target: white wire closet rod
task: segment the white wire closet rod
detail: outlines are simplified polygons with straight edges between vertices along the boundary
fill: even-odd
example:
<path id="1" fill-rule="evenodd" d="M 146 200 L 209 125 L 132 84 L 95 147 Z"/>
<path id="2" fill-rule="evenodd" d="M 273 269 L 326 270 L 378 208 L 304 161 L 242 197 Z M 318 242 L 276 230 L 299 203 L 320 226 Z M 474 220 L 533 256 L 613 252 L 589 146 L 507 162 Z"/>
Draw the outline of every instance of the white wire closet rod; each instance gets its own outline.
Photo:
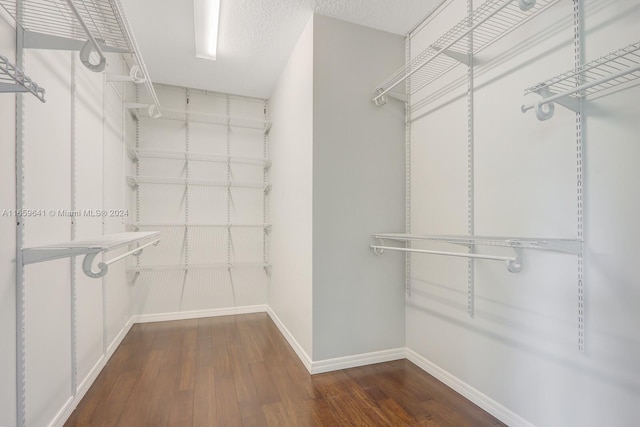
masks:
<path id="1" fill-rule="evenodd" d="M 271 121 L 262 119 L 250 118 L 208 113 L 177 110 L 161 108 L 160 111 L 163 119 L 171 120 L 194 123 L 199 123 L 217 125 L 231 127 L 261 130 L 267 134 L 271 126 Z M 135 114 L 138 119 L 151 117 L 146 109 L 136 109 Z M 130 105 L 135 108 L 135 104 Z"/>
<path id="2" fill-rule="evenodd" d="M 149 107 L 151 116 L 157 116 L 160 106 L 145 64 L 123 8 L 119 0 L 0 0 L 0 4 L 24 31 L 24 48 L 31 48 L 70 50 L 79 50 L 82 63 L 92 71 L 101 72 L 106 66 L 105 52 L 129 54 L 134 62 L 132 69 L 136 78 L 132 80 L 137 83 L 144 83 L 146 89 L 153 102 Z"/>
<path id="3" fill-rule="evenodd" d="M 228 187 L 262 189 L 265 193 L 269 193 L 271 189 L 271 184 L 265 184 L 261 182 L 233 181 L 225 181 L 189 178 L 150 177 L 146 176 L 137 177 L 129 176 L 126 181 L 132 186 L 137 187 L 142 184 L 161 185 L 172 185 L 195 186 Z"/>
<path id="4" fill-rule="evenodd" d="M 160 239 L 159 231 L 149 231 L 145 232 L 128 232 L 99 236 L 89 240 L 81 240 L 34 247 L 22 248 L 24 265 L 58 259 L 84 255 L 83 270 L 89 277 L 97 278 L 103 276 L 107 273 L 109 265 L 127 256 L 138 253 L 149 245 L 158 243 Z M 97 255 L 134 244 L 140 245 L 134 249 L 120 256 L 100 264 L 98 273 L 92 270 L 93 261 Z"/>
<path id="5" fill-rule="evenodd" d="M 220 155 L 204 153 L 200 153 L 177 151 L 142 150 L 132 149 L 129 152 L 130 157 L 136 161 L 144 158 L 157 159 L 168 159 L 196 161 L 218 163 L 224 163 L 243 164 L 261 166 L 267 169 L 272 165 L 270 159 Z"/>
<path id="6" fill-rule="evenodd" d="M 36 83 L 21 70 L 13 64 L 4 56 L 0 54 L 0 93 L 28 92 L 34 95 L 42 102 L 46 102 L 45 97 L 45 89 L 41 87 Z"/>
<path id="7" fill-rule="evenodd" d="M 429 235 L 422 235 L 395 233 L 384 233 L 371 236 L 379 240 L 382 244 L 370 246 L 376 254 L 381 255 L 387 250 L 430 254 L 470 258 L 505 261 L 510 272 L 518 272 L 522 270 L 522 249 L 533 249 L 566 253 L 577 255 L 582 254 L 582 241 L 575 239 L 517 238 L 477 236 Z M 385 240 L 391 240 L 403 242 L 419 241 L 438 242 L 466 246 L 470 248 L 474 246 L 489 246 L 508 247 L 514 250 L 515 256 L 509 257 L 498 255 L 488 255 L 472 253 L 418 249 L 406 247 L 395 247 L 385 245 Z"/>
<path id="8" fill-rule="evenodd" d="M 418 92 L 461 63 L 469 65 L 474 56 L 500 39 L 559 1 L 560 0 L 488 0 L 480 6 L 432 44 L 420 53 L 412 60 L 389 77 L 374 90 L 373 102 L 380 106 L 386 104 L 386 95 L 399 97 L 390 91 L 407 79 L 411 78 L 411 94 Z M 473 33 L 473 51 L 469 51 L 468 37 Z"/>
<path id="9" fill-rule="evenodd" d="M 554 103 L 557 103 L 575 112 L 579 112 L 579 99 L 601 92 L 608 92 L 614 89 L 630 85 L 640 78 L 640 41 L 618 50 L 610 53 L 586 64 L 577 69 L 571 70 L 525 90 L 525 94 L 535 93 L 543 97 L 540 101 L 527 105 L 523 105 L 521 109 L 524 112 L 534 109 L 539 120 L 546 120 L 552 117 L 554 113 Z"/>

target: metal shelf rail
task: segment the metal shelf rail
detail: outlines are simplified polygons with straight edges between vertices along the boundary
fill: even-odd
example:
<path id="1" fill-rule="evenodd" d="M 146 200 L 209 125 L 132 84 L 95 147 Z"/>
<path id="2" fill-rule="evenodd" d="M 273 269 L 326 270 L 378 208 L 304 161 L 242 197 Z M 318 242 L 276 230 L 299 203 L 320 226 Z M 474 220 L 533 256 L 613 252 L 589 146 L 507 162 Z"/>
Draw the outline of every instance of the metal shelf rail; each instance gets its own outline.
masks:
<path id="1" fill-rule="evenodd" d="M 267 234 L 271 231 L 272 225 L 270 224 L 251 224 L 233 223 L 225 224 L 203 223 L 188 223 L 184 222 L 180 223 L 147 223 L 140 222 L 129 224 L 132 229 L 138 230 L 142 228 L 153 227 L 161 228 L 168 227 L 175 227 L 179 228 L 192 227 L 200 227 L 204 228 L 208 227 L 215 228 L 263 228 Z"/>
<path id="2" fill-rule="evenodd" d="M 0 93 L 26 92 L 30 92 L 42 102 L 46 102 L 45 97 L 45 89 L 41 87 L 36 83 L 21 70 L 13 64 L 4 56 L 0 54 Z"/>
<path id="3" fill-rule="evenodd" d="M 133 187 L 137 187 L 142 184 L 176 185 L 193 186 L 202 186 L 223 187 L 232 188 L 230 187 L 251 188 L 262 189 L 267 195 L 271 190 L 271 184 L 265 184 L 261 182 L 231 181 L 225 181 L 201 179 L 187 178 L 155 177 L 141 176 L 137 177 L 129 176 L 126 181 Z"/>
<path id="4" fill-rule="evenodd" d="M 271 161 L 268 159 L 255 158 L 199 153 L 179 151 L 165 151 L 133 149 L 129 151 L 129 155 L 132 160 L 140 160 L 141 158 L 162 159 L 169 159 L 218 163 L 229 163 L 262 166 L 266 169 L 270 169 Z"/>
<path id="5" fill-rule="evenodd" d="M 260 268 L 269 269 L 272 264 L 264 263 L 238 262 L 233 262 L 229 263 L 221 263 L 199 264 L 161 265 L 133 266 L 127 269 L 127 273 L 137 273 L 155 271 L 175 271 L 196 270 L 219 269 L 226 269 L 228 270 L 236 268 Z"/>
<path id="6" fill-rule="evenodd" d="M 160 107 L 159 102 L 126 15 L 119 0 L 0 0 L 0 4 L 24 31 L 23 44 L 25 48 L 78 50 L 83 64 L 89 69 L 95 72 L 103 71 L 106 65 L 105 52 L 129 54 L 134 63 L 132 67 L 134 76 L 130 79 L 137 83 L 144 83 L 146 89 L 153 102 L 149 107 L 151 116 L 157 116 Z"/>
<path id="7" fill-rule="evenodd" d="M 390 92 L 397 86 L 410 78 L 411 95 L 419 91 L 461 63 L 470 65 L 475 55 L 559 1 L 560 0 L 488 0 L 475 10 L 470 16 L 465 18 L 404 66 L 389 77 L 374 90 L 373 102 L 379 106 L 386 104 L 386 95 L 398 98 L 406 102 L 406 95 Z M 473 33 L 473 50 L 469 52 L 467 36 Z"/>
<path id="8" fill-rule="evenodd" d="M 575 112 L 579 112 L 579 100 L 600 92 L 609 92 L 621 86 L 628 85 L 640 78 L 640 41 L 639 41 L 617 51 L 610 53 L 573 70 L 569 71 L 525 90 L 525 95 L 535 93 L 543 97 L 540 101 L 527 105 L 523 105 L 521 109 L 524 113 L 534 108 L 538 120 L 546 120 L 552 117 L 555 109 L 553 104 L 557 103 Z"/>
<path id="9" fill-rule="evenodd" d="M 575 239 L 524 238 L 467 236 L 421 235 L 394 233 L 373 234 L 372 238 L 380 240 L 380 245 L 369 245 L 377 255 L 382 255 L 386 250 L 460 257 L 503 261 L 507 263 L 508 270 L 513 273 L 521 272 L 523 265 L 523 249 L 532 249 L 567 253 L 577 255 L 582 254 L 582 241 Z M 506 247 L 512 248 L 515 253 L 512 257 L 497 255 L 488 255 L 464 252 L 451 252 L 447 251 L 418 249 L 407 247 L 397 247 L 385 245 L 385 240 L 391 240 L 403 242 L 420 241 L 438 242 L 471 247 L 478 245 L 483 246 Z"/>
<path id="10" fill-rule="evenodd" d="M 158 244 L 160 240 L 160 233 L 156 231 L 147 232 L 129 232 L 100 236 L 90 240 L 74 241 L 42 246 L 22 248 L 24 265 L 58 259 L 84 255 L 83 270 L 87 276 L 94 278 L 103 277 L 108 271 L 108 266 L 130 255 L 139 254 L 145 247 Z M 92 268 L 93 262 L 97 255 L 133 244 L 139 244 L 136 248 L 112 259 L 98 264 L 99 271 L 94 272 Z"/>
<path id="11" fill-rule="evenodd" d="M 243 128 L 261 130 L 266 134 L 270 131 L 271 121 L 249 118 L 239 117 L 227 115 L 167 109 L 163 108 L 160 112 L 163 119 L 180 121 L 185 122 L 209 124 L 231 127 Z M 135 112 L 137 119 L 152 117 L 147 110 L 140 109 Z M 137 106 L 134 103 L 133 107 Z"/>

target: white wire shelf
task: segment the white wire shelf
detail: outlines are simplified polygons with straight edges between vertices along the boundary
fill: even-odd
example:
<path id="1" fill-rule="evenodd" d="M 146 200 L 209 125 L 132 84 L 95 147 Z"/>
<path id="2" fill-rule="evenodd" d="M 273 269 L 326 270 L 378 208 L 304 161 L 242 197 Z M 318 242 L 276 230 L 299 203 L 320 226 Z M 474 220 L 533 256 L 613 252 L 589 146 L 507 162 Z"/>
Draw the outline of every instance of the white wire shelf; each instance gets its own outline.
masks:
<path id="1" fill-rule="evenodd" d="M 226 181 L 186 178 L 155 177 L 147 176 L 136 177 L 130 176 L 127 179 L 128 184 L 135 187 L 142 185 L 140 184 L 171 185 L 198 186 L 225 187 L 248 188 L 262 189 L 265 193 L 269 193 L 271 190 L 271 184 L 265 184 L 261 182 L 235 181 Z"/>
<path id="2" fill-rule="evenodd" d="M 272 264 L 264 263 L 238 262 L 233 262 L 230 263 L 193 264 L 167 265 L 159 265 L 133 266 L 127 269 L 127 272 L 132 273 L 138 273 L 158 271 L 175 271 L 198 270 L 221 269 L 254 269 L 259 268 L 270 269 Z"/>
<path id="3" fill-rule="evenodd" d="M 136 229 L 151 227 L 166 228 L 166 227 L 183 228 L 189 227 L 200 228 L 228 228 L 226 229 L 235 228 L 263 228 L 267 234 L 271 231 L 272 225 L 270 224 L 254 224 L 232 223 L 225 224 L 215 223 L 185 223 L 187 222 L 179 223 L 153 223 L 140 222 L 129 224 L 129 227 Z"/>
<path id="4" fill-rule="evenodd" d="M 554 103 L 557 103 L 576 112 L 579 112 L 579 100 L 598 93 L 607 93 L 619 88 L 623 88 L 632 84 L 640 78 L 640 41 L 619 50 L 610 53 L 586 64 L 577 69 L 571 70 L 526 89 L 524 95 L 535 93 L 543 97 L 539 102 L 521 106 L 523 112 L 535 109 L 536 115 L 539 120 L 546 120 L 552 117 L 554 112 Z"/>
<path id="5" fill-rule="evenodd" d="M 523 266 L 522 249 L 532 249 L 565 253 L 576 255 L 582 254 L 582 241 L 577 239 L 524 238 L 512 237 L 466 236 L 444 235 L 424 235 L 393 233 L 372 234 L 373 239 L 378 239 L 382 244 L 370 246 L 376 254 L 382 255 L 386 250 L 470 258 L 505 261 L 510 272 L 520 272 Z M 385 246 L 385 240 L 390 240 L 404 242 L 420 241 L 427 242 L 435 242 L 466 246 L 470 248 L 476 246 L 508 247 L 514 250 L 514 256 L 510 257 L 498 255 L 487 255 L 468 252 L 453 252 L 437 250 L 429 250 L 406 247 Z"/>
<path id="6" fill-rule="evenodd" d="M 160 112 L 163 119 L 187 122 L 208 124 L 251 129 L 261 130 L 266 134 L 270 129 L 271 125 L 271 121 L 259 119 L 232 116 L 217 114 L 211 114 L 207 113 L 176 110 L 161 108 Z M 135 114 L 138 119 L 152 117 L 146 109 L 137 109 Z"/>
<path id="7" fill-rule="evenodd" d="M 145 232 L 127 232 L 109 235 L 98 236 L 89 240 L 81 240 L 65 242 L 55 244 L 33 247 L 22 248 L 23 260 L 23 264 L 25 265 L 58 259 L 84 255 L 83 268 L 84 272 L 90 277 L 103 277 L 106 273 L 110 264 L 127 256 L 139 253 L 145 247 L 149 245 L 158 243 L 160 238 L 160 233 L 157 231 L 149 231 Z M 98 254 L 134 244 L 140 245 L 132 251 L 110 260 L 99 264 L 100 271 L 93 272 L 92 267 L 93 261 Z"/>
<path id="8" fill-rule="evenodd" d="M 45 89 L 41 87 L 36 83 L 21 70 L 13 64 L 4 56 L 0 54 L 0 93 L 25 92 L 29 92 L 35 96 L 42 102 L 46 102 L 45 97 Z"/>
<path id="9" fill-rule="evenodd" d="M 221 155 L 202 153 L 183 152 L 175 151 L 140 150 L 129 150 L 130 157 L 134 160 L 139 160 L 144 158 L 159 159 L 170 159 L 219 163 L 228 163 L 254 165 L 263 167 L 269 169 L 272 162 L 268 159 Z"/>
<path id="10" fill-rule="evenodd" d="M 24 30 L 24 47 L 31 48 L 79 50 L 81 59 L 84 65 L 93 71 L 102 71 L 107 64 L 103 52 L 112 52 L 129 54 L 134 62 L 135 72 L 138 76 L 134 81 L 143 84 L 153 101 L 152 115 L 156 115 L 160 107 L 159 102 L 127 17 L 119 0 L 23 0 L 19 2 L 12 0 L 0 0 L 0 4 Z M 18 3 L 23 5 L 19 14 L 17 10 Z M 99 56 L 99 62 L 95 63 L 95 56 Z"/>
<path id="11" fill-rule="evenodd" d="M 418 92 L 448 72 L 461 63 L 469 64 L 474 56 L 551 6 L 560 0 L 488 0 L 476 9 L 470 16 L 465 18 L 423 51 L 407 64 L 389 77 L 375 89 L 373 100 L 377 105 L 384 105 L 386 101 L 386 94 L 406 100 L 406 94 L 398 94 L 390 91 L 410 77 L 411 87 L 410 95 Z M 473 33 L 473 48 L 470 52 L 467 36 Z"/>

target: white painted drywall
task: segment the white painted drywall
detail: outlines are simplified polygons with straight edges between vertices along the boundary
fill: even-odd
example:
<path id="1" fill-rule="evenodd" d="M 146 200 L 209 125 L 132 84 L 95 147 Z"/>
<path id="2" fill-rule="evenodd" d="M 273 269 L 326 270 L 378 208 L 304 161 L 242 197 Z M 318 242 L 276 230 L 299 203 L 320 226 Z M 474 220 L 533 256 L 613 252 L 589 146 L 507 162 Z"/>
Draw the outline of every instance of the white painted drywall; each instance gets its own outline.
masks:
<path id="1" fill-rule="evenodd" d="M 404 64 L 404 37 L 327 17 L 316 15 L 314 19 L 313 58 L 313 338 L 313 361 L 404 347 L 404 311 L 403 256 L 396 252 L 379 258 L 369 247 L 373 233 L 400 231 L 404 229 L 405 196 L 404 191 L 404 105 L 393 100 L 383 109 L 371 103 L 371 92 L 381 80 Z"/>
<path id="2" fill-rule="evenodd" d="M 270 113 L 273 124 L 270 134 L 271 154 L 273 161 L 270 177 L 273 187 L 270 198 L 270 219 L 273 225 L 271 236 L 270 260 L 273 266 L 268 296 L 268 304 L 310 359 L 312 353 L 312 220 L 313 136 L 313 19 L 310 19 L 286 65 L 270 98 Z"/>
<path id="3" fill-rule="evenodd" d="M 407 301 L 406 325 L 407 347 L 500 405 L 512 425 L 568 426 L 635 425 L 640 414 L 640 337 L 636 326 L 640 323 L 635 241 L 640 237 L 637 168 L 640 153 L 637 97 L 640 93 L 637 88 L 589 101 L 586 108 L 585 185 L 585 354 L 577 350 L 578 325 L 577 262 L 575 256 L 526 250 L 524 270 L 518 274 L 509 273 L 501 262 L 479 261 L 475 262 L 476 316 L 470 319 L 466 312 L 466 261 L 423 255 L 412 256 L 413 294 Z M 554 118 L 540 123 L 531 112 L 522 115 L 519 106 L 538 97 L 522 97 L 522 90 L 573 67 L 572 2 L 562 2 L 477 57 L 475 104 L 475 231 L 477 235 L 575 238 L 577 234 L 576 158 L 574 113 L 557 106 Z M 466 234 L 466 86 L 463 82 L 414 115 L 412 133 L 412 231 L 417 233 Z M 586 59 L 591 60 L 638 40 L 637 22 L 640 17 L 640 7 L 635 1 L 585 1 Z M 464 2 L 453 2 L 454 14 L 442 14 L 413 38 L 412 52 L 414 56 L 465 15 Z"/>

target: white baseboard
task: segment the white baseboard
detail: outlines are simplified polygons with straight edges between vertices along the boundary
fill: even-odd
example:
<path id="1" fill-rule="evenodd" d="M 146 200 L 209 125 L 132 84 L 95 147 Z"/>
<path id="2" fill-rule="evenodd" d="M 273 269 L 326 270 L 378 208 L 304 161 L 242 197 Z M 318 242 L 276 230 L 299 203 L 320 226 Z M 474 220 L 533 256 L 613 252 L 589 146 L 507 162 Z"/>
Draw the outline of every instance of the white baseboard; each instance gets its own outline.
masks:
<path id="1" fill-rule="evenodd" d="M 78 386 L 75 396 L 70 397 L 62 408 L 50 423 L 48 427 L 62 427 L 85 395 L 115 351 L 119 346 L 133 325 L 133 316 L 124 326 L 108 347 L 106 354 L 101 356 L 87 375 Z"/>
<path id="2" fill-rule="evenodd" d="M 405 358 L 405 348 L 393 349 L 329 359 L 317 361 L 313 361 L 272 309 L 267 306 L 267 312 L 280 331 L 311 375 L 315 374 L 327 372 L 354 367 L 401 359 Z"/>
<path id="3" fill-rule="evenodd" d="M 167 321 L 192 319 L 230 315 L 243 314 L 258 313 L 267 311 L 267 305 L 255 305 L 253 306 L 247 306 L 223 308 L 217 309 L 200 310 L 166 313 L 137 315 L 133 316 L 133 323 L 145 323 Z"/>
<path id="4" fill-rule="evenodd" d="M 322 360 L 313 362 L 310 371 L 311 374 L 315 374 L 350 368 L 391 361 L 405 358 L 406 352 L 406 348 L 395 348 L 397 349 L 392 349 L 335 358 Z"/>
<path id="5" fill-rule="evenodd" d="M 407 347 L 406 352 L 406 358 L 434 377 L 498 419 L 504 423 L 512 427 L 535 427 L 531 423 L 463 381 Z"/>
<path id="6" fill-rule="evenodd" d="M 301 346 L 279 318 L 271 308 L 267 305 L 267 312 L 269 316 L 273 321 L 276 325 L 281 333 L 287 341 L 291 346 L 298 357 L 310 373 L 312 369 L 312 361 L 310 357 Z"/>

